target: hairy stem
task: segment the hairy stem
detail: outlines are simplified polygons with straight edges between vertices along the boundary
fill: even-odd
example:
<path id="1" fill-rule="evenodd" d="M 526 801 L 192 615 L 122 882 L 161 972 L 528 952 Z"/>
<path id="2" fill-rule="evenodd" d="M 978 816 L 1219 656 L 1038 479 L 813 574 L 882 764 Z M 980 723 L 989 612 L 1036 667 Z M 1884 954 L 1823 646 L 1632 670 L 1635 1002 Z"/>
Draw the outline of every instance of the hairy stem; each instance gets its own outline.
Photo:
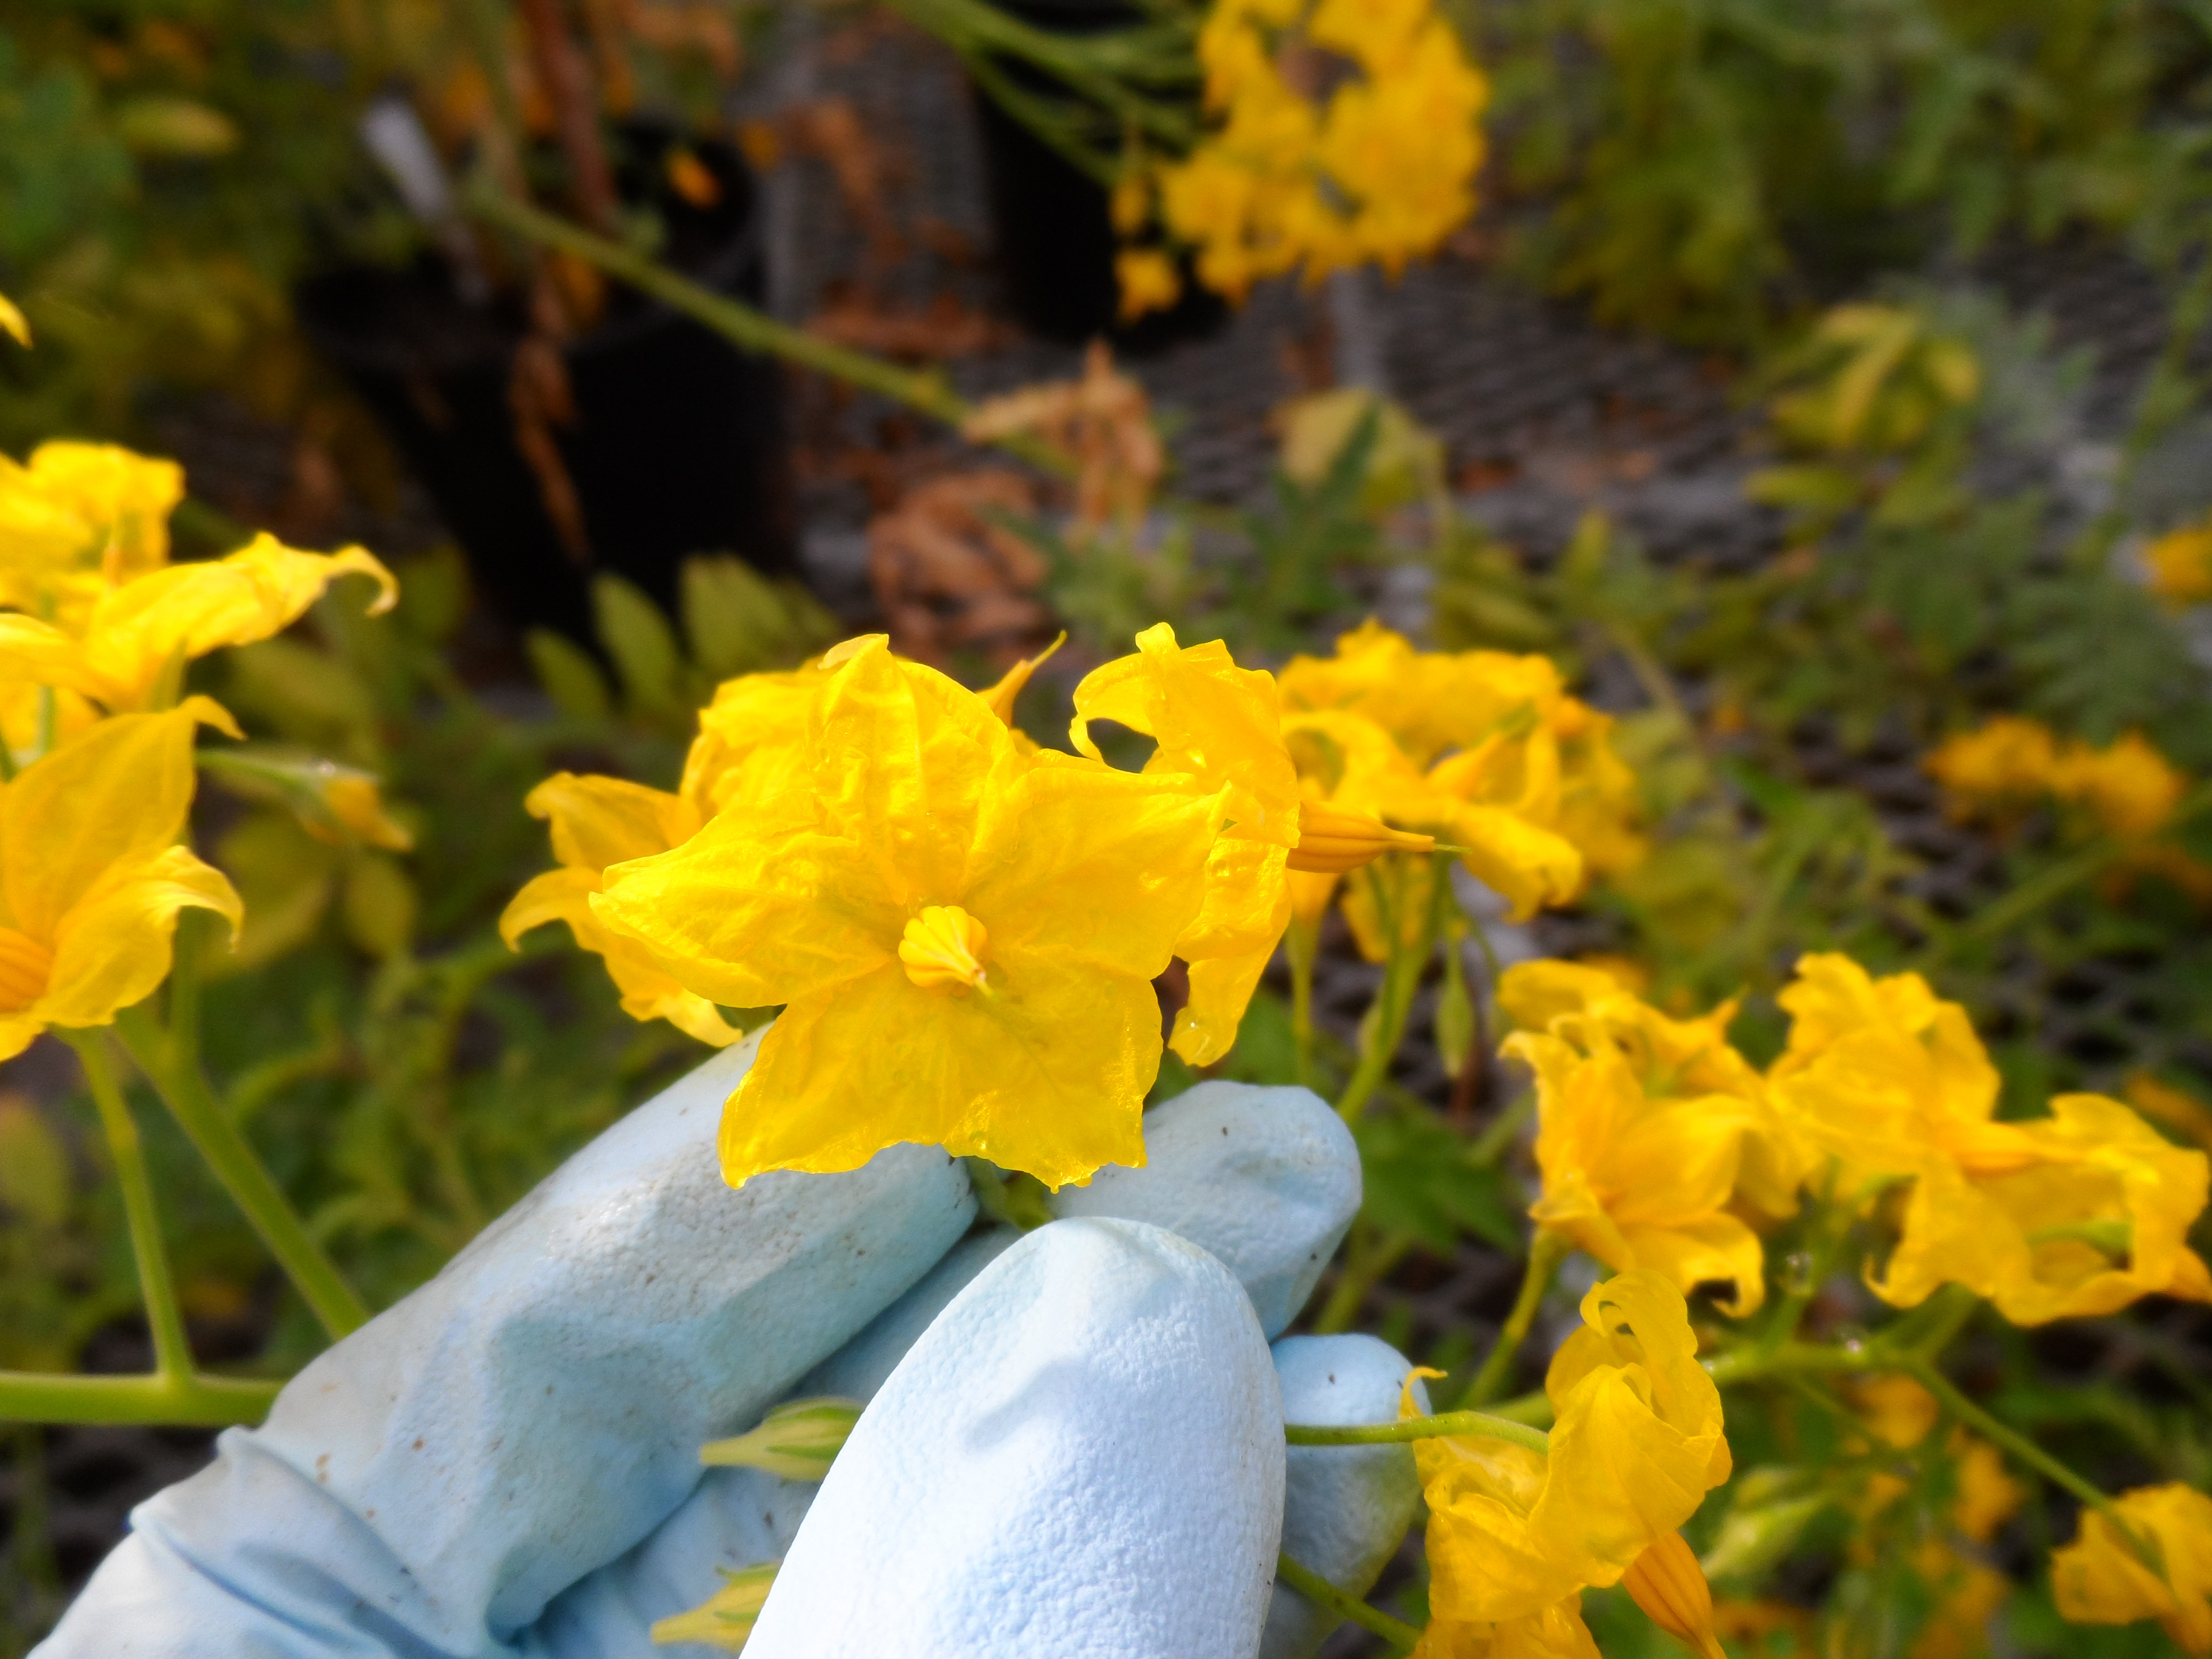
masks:
<path id="1" fill-rule="evenodd" d="M 1549 1437 L 1544 1431 L 1496 1415 L 1468 1408 L 1452 1412 L 1403 1419 L 1393 1423 L 1345 1425 L 1285 1425 L 1285 1440 L 1291 1445 L 1332 1446 L 1397 1443 L 1431 1438 L 1462 1437 L 1498 1440 L 1547 1455 Z"/>
<path id="2" fill-rule="evenodd" d="M 276 1381 L 188 1376 L 99 1376 L 0 1371 L 0 1419 L 76 1425 L 162 1425 L 217 1427 L 261 1421 L 283 1384 Z"/>
<path id="3" fill-rule="evenodd" d="M 1355 1623 L 1403 1650 L 1411 1650 L 1420 1639 L 1420 1631 L 1342 1591 L 1321 1575 L 1283 1553 L 1278 1560 L 1278 1578 L 1323 1610 Z"/>

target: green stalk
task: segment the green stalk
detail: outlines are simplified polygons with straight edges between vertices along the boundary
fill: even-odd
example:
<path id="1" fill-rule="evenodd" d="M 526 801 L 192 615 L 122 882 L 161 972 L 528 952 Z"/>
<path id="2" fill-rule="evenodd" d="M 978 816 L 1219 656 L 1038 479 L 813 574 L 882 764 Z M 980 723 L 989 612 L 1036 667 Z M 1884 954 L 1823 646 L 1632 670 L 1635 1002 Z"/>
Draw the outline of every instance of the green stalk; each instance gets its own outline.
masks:
<path id="1" fill-rule="evenodd" d="M 76 1053 L 97 1109 L 122 1197 L 158 1376 L 172 1384 L 189 1384 L 194 1367 L 138 1130 L 99 1036 L 90 1031 L 60 1030 L 59 1033 Z"/>
<path id="2" fill-rule="evenodd" d="M 1494 1400 L 1510 1380 L 1514 1360 L 1558 1268 L 1572 1248 L 1564 1237 L 1546 1227 L 1536 1230 L 1516 1299 L 1498 1339 L 1462 1399 L 1467 1407 L 1480 1407 Z"/>
<path id="3" fill-rule="evenodd" d="M 283 1386 L 280 1382 L 195 1376 L 178 1379 L 159 1375 L 115 1377 L 0 1371 L 0 1419 L 76 1425 L 154 1425 L 218 1427 L 262 1421 Z"/>
<path id="4" fill-rule="evenodd" d="M 1312 1017 L 1312 999 L 1318 943 L 1318 927 L 1294 915 L 1285 933 L 1285 941 L 1292 981 L 1291 1024 L 1298 1084 L 1311 1088 L 1313 1082 L 1313 1055 L 1315 1036 Z"/>
<path id="5" fill-rule="evenodd" d="M 1314 1604 L 1341 1619 L 1353 1622 L 1399 1648 L 1408 1651 L 1420 1641 L 1420 1631 L 1346 1593 L 1322 1577 L 1285 1554 L 1279 1554 L 1277 1577 Z"/>
<path id="6" fill-rule="evenodd" d="M 196 1043 L 163 1030 L 143 1005 L 119 1012 L 114 1026 L 125 1048 L 199 1152 L 277 1260 L 331 1338 L 337 1340 L 368 1322 L 369 1311 L 309 1233 L 304 1223 L 221 1104 L 196 1060 Z"/>
<path id="7" fill-rule="evenodd" d="M 2118 1515 L 2111 1498 L 2047 1453 L 2035 1443 L 1970 1400 L 1928 1358 L 1916 1352 L 1894 1357 L 1894 1367 L 1919 1381 L 1951 1416 L 1969 1426 L 2023 1464 L 2084 1503 L 2106 1513 L 2125 1536 L 2133 1537 L 2131 1530 Z"/>
<path id="8" fill-rule="evenodd" d="M 1345 1266 L 1312 1328 L 1318 1334 L 1337 1334 L 1350 1329 L 1368 1291 L 1401 1261 L 1418 1241 L 1411 1233 L 1383 1234 L 1365 1221 L 1356 1221 Z"/>
<path id="9" fill-rule="evenodd" d="M 973 412 L 973 407 L 951 390 L 939 373 L 909 370 L 825 341 L 689 280 L 620 242 L 594 234 L 504 194 L 480 175 L 463 192 L 464 205 L 475 216 L 527 240 L 565 251 L 703 324 L 744 349 L 775 356 L 852 384 L 958 428 Z M 1077 463 L 1057 447 L 1021 434 L 993 440 L 997 447 L 1055 476 L 1073 477 Z"/>
<path id="10" fill-rule="evenodd" d="M 1304 1446 L 1336 1446 L 1398 1443 L 1431 1438 L 1461 1437 L 1492 1439 L 1515 1444 L 1542 1455 L 1548 1455 L 1548 1436 L 1544 1431 L 1481 1411 L 1466 1409 L 1407 1419 L 1384 1424 L 1343 1425 L 1285 1425 L 1286 1443 Z"/>
<path id="11" fill-rule="evenodd" d="M 1387 900 L 1380 872 L 1388 865 L 1395 867 L 1402 896 L 1404 871 L 1411 866 L 1395 855 L 1368 866 L 1366 873 L 1380 922 L 1389 941 L 1389 955 L 1376 1000 L 1381 1011 L 1374 1041 L 1359 1063 L 1336 1108 L 1346 1124 L 1355 1123 L 1387 1075 L 1402 1039 L 1419 979 L 1433 951 L 1445 903 L 1449 901 L 1449 855 L 1431 854 L 1435 877 L 1429 907 L 1419 933 L 1410 948 L 1403 940 L 1395 907 Z"/>

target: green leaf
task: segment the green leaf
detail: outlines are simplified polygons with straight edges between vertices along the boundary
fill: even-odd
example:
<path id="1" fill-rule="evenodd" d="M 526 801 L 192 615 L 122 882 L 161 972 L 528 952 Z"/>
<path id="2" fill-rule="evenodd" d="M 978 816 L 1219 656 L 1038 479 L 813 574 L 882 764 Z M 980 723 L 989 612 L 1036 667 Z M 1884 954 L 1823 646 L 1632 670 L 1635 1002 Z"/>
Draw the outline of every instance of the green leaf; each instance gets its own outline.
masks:
<path id="1" fill-rule="evenodd" d="M 650 716 L 679 716 L 689 712 L 683 690 L 684 665 L 675 635 L 665 617 L 641 591 L 621 577 L 604 574 L 592 583 L 593 604 L 601 641 L 612 659 L 631 713 Z"/>
<path id="2" fill-rule="evenodd" d="M 1407 1109 L 1365 1118 L 1354 1128 L 1365 1176 L 1364 1215 L 1382 1231 L 1408 1232 L 1435 1251 L 1449 1255 L 1462 1236 L 1473 1235 L 1508 1251 L 1522 1249 L 1522 1204 L 1504 1174 L 1478 1159 L 1465 1139 L 1425 1109 Z"/>
<path id="3" fill-rule="evenodd" d="M 577 720 L 595 722 L 606 720 L 611 715 L 612 698 L 605 678 L 590 654 L 562 635 L 543 629 L 532 629 L 525 638 L 526 649 L 541 685 L 562 713 Z"/>

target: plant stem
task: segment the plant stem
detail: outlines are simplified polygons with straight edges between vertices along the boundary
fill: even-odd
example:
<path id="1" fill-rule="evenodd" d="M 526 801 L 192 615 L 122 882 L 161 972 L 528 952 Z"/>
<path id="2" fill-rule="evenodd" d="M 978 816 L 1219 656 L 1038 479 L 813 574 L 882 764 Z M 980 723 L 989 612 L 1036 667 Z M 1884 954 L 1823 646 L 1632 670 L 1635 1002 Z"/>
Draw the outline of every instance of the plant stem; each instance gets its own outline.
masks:
<path id="1" fill-rule="evenodd" d="M 538 84 L 553 112 L 557 135 L 568 168 L 574 202 L 586 221 L 602 232 L 612 230 L 617 222 L 617 202 L 612 176 L 599 136 L 597 101 L 583 58 L 566 27 L 557 0 L 520 0 L 520 7 L 532 47 Z"/>
<path id="2" fill-rule="evenodd" d="M 1931 1393 L 1948 1413 L 2011 1455 L 2016 1460 L 2084 1503 L 2112 1516 L 2113 1501 L 2102 1491 L 2072 1471 L 2026 1437 L 1966 1397 L 1931 1360 L 1915 1352 L 1894 1357 L 1894 1368 L 1911 1375 Z M 2124 1534 L 2133 1536 L 2129 1528 L 2113 1516 Z"/>
<path id="3" fill-rule="evenodd" d="M 1468 1146 L 1468 1155 L 1471 1162 L 1485 1165 L 1493 1164 L 1535 1110 L 1535 1096 L 1532 1091 L 1524 1091 L 1502 1108 L 1486 1128 Z"/>
<path id="4" fill-rule="evenodd" d="M 1355 1123 L 1387 1074 L 1402 1039 L 1419 979 L 1433 951 L 1444 904 L 1449 900 L 1448 854 L 1431 854 L 1432 883 L 1428 907 L 1419 935 L 1410 945 L 1405 939 L 1396 906 L 1386 900 L 1382 873 L 1387 866 L 1398 884 L 1400 898 L 1406 896 L 1407 876 L 1414 866 L 1410 860 L 1393 855 L 1369 866 L 1366 872 L 1379 921 L 1389 942 L 1389 954 L 1376 1000 L 1380 1012 L 1374 1038 L 1338 1103 L 1338 1112 L 1347 1124 Z"/>
<path id="5" fill-rule="evenodd" d="M 1368 1291 L 1402 1260 L 1418 1241 L 1409 1233 L 1383 1234 L 1369 1223 L 1356 1222 L 1345 1266 L 1312 1328 L 1318 1334 L 1332 1334 L 1350 1329 Z"/>
<path id="6" fill-rule="evenodd" d="M 1497 1397 L 1510 1378 L 1512 1364 L 1558 1268 L 1571 1248 L 1564 1237 L 1547 1228 L 1539 1228 L 1533 1240 L 1518 1295 L 1497 1340 L 1462 1397 L 1464 1406 L 1471 1407 L 1486 1404 Z"/>
<path id="7" fill-rule="evenodd" d="M 1320 1608 L 1359 1626 L 1402 1650 L 1410 1650 L 1419 1643 L 1421 1632 L 1340 1589 L 1320 1575 L 1285 1554 L 1279 1554 L 1278 1564 L 1278 1577 Z"/>
<path id="8" fill-rule="evenodd" d="M 1314 1027 L 1312 1018 L 1312 999 L 1318 943 L 1318 927 L 1294 915 L 1285 933 L 1285 944 L 1292 977 L 1291 1026 L 1298 1084 L 1311 1088 L 1313 1081 Z"/>
<path id="9" fill-rule="evenodd" d="M 256 1423 L 264 1419 L 283 1385 L 277 1381 L 188 1376 L 100 1376 L 0 1371 L 0 1419 L 82 1425 L 150 1424 L 216 1427 Z"/>
<path id="10" fill-rule="evenodd" d="M 568 252 L 692 318 L 748 350 L 769 353 L 860 387 L 957 428 L 974 410 L 952 391 L 939 373 L 908 370 L 823 340 L 688 280 L 643 254 L 507 196 L 480 175 L 464 191 L 465 206 L 475 216 L 524 238 Z M 1010 434 L 990 441 L 1004 450 L 1058 477 L 1074 477 L 1077 463 L 1059 448 L 1026 434 Z"/>
<path id="11" fill-rule="evenodd" d="M 122 1196 L 158 1376 L 175 1384 L 189 1383 L 192 1372 L 192 1360 L 138 1130 L 98 1034 L 66 1029 L 60 1033 L 76 1053 L 98 1111 Z"/>
<path id="12" fill-rule="evenodd" d="M 143 1005 L 118 1012 L 114 1028 L 127 1050 L 195 1146 L 266 1244 L 333 1340 L 342 1338 L 368 1322 L 369 1311 L 335 1267 L 217 1099 L 198 1065 L 180 1063 L 179 1053 L 192 1054 L 194 1044 L 178 1042 L 154 1020 Z"/>
<path id="13" fill-rule="evenodd" d="M 1345 1425 L 1286 1425 L 1285 1433 L 1290 1445 L 1337 1446 L 1398 1443 L 1431 1438 L 1461 1437 L 1495 1439 L 1548 1455 L 1548 1435 L 1541 1430 L 1478 1410 L 1462 1410 L 1403 1419 L 1393 1423 Z"/>

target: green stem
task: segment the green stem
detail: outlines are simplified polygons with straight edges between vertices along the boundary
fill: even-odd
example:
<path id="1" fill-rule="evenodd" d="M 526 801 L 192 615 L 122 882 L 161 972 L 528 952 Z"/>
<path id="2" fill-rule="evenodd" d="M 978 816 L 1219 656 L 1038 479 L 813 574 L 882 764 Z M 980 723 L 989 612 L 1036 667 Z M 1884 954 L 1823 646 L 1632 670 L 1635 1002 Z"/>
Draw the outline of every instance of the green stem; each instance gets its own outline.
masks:
<path id="1" fill-rule="evenodd" d="M 1292 981 L 1291 1024 L 1298 1084 L 1311 1088 L 1313 1082 L 1313 1055 L 1315 1036 L 1312 1017 L 1312 1000 L 1318 943 L 1318 927 L 1294 915 L 1286 931 L 1285 941 Z"/>
<path id="2" fill-rule="evenodd" d="M 1278 1564 L 1278 1577 L 1320 1608 L 1359 1626 L 1402 1650 L 1410 1650 L 1420 1641 L 1420 1631 L 1346 1593 L 1322 1577 L 1285 1554 L 1279 1554 Z"/>
<path id="3" fill-rule="evenodd" d="M 1351 1328 L 1367 1292 L 1412 1249 L 1417 1240 L 1408 1232 L 1386 1236 L 1364 1221 L 1356 1224 L 1346 1264 L 1312 1328 L 1318 1334 L 1337 1334 Z"/>
<path id="4" fill-rule="evenodd" d="M 1525 1091 L 1507 1104 L 1475 1139 L 1469 1143 L 1468 1156 L 1470 1162 L 1484 1165 L 1494 1164 L 1536 1109 L 1534 1091 Z"/>
<path id="5" fill-rule="evenodd" d="M 1914 1352 L 1895 1357 L 1894 1368 L 1911 1376 L 1930 1392 L 1950 1415 L 1969 1426 L 2025 1465 L 2086 1504 L 2111 1516 L 2124 1534 L 2134 1535 L 2116 1515 L 2112 1500 L 2102 1491 L 2072 1471 L 2026 1437 L 1970 1400 L 1927 1358 Z"/>
<path id="6" fill-rule="evenodd" d="M 1366 872 L 1380 924 L 1390 945 L 1383 982 L 1377 994 L 1380 1013 L 1373 1042 L 1359 1063 L 1336 1108 L 1346 1124 L 1355 1123 L 1387 1075 L 1404 1035 L 1415 992 L 1434 948 L 1444 903 L 1449 901 L 1448 854 L 1431 857 L 1433 879 L 1428 908 L 1419 936 L 1410 945 L 1404 940 L 1396 907 L 1387 901 L 1382 872 L 1389 866 L 1403 897 L 1407 874 L 1413 866 L 1409 860 L 1392 856 L 1369 866 Z"/>
<path id="7" fill-rule="evenodd" d="M 1338 1446 L 1397 1443 L 1431 1438 L 1459 1437 L 1494 1439 L 1548 1455 L 1548 1436 L 1544 1431 L 1496 1415 L 1470 1409 L 1402 1419 L 1393 1423 L 1345 1425 L 1285 1425 L 1286 1443 L 1304 1446 Z"/>
<path id="8" fill-rule="evenodd" d="M 1465 1405 L 1476 1407 L 1494 1400 L 1510 1380 L 1513 1362 L 1557 1270 L 1572 1248 L 1563 1237 L 1547 1228 L 1540 1228 L 1534 1236 L 1516 1300 L 1496 1341 L 1462 1398 Z"/>
<path id="9" fill-rule="evenodd" d="M 692 318 L 748 350 L 769 353 L 854 385 L 957 427 L 975 411 L 937 373 L 909 370 L 832 343 L 695 283 L 636 251 L 508 197 L 481 175 L 467 186 L 463 203 L 475 216 L 526 239 L 565 251 Z M 1073 477 L 1078 469 L 1074 460 L 1056 447 L 1027 435 L 1012 434 L 993 441 L 1000 447 L 1056 476 Z"/>
<path id="10" fill-rule="evenodd" d="M 192 1375 L 192 1359 L 138 1129 L 114 1074 L 101 1039 L 93 1032 L 64 1030 L 60 1033 L 76 1051 L 96 1106 L 121 1193 L 153 1349 L 155 1374 L 173 1383 L 188 1383 Z"/>
<path id="11" fill-rule="evenodd" d="M 327 1256 L 219 1102 L 198 1064 L 179 1064 L 179 1049 L 191 1054 L 193 1045 L 176 1043 L 142 1005 L 118 1012 L 114 1028 L 125 1046 L 185 1133 L 282 1266 L 333 1340 L 342 1338 L 368 1321 L 369 1312 Z"/>
<path id="12" fill-rule="evenodd" d="M 1935 937 L 1922 953 L 1917 965 L 1923 969 L 1939 963 L 1966 945 L 2002 934 L 2079 885 L 2093 879 L 2125 854 L 2134 843 L 2106 837 L 2100 839 L 2019 885 L 1964 921 Z M 2212 782 L 2207 782 L 2187 794 L 2160 828 L 2160 834 L 2166 835 L 2212 810 Z"/>
<path id="13" fill-rule="evenodd" d="M 77 1425 L 147 1424 L 216 1427 L 263 1420 L 283 1385 L 276 1381 L 204 1376 L 100 1376 L 0 1371 L 0 1419 Z"/>

